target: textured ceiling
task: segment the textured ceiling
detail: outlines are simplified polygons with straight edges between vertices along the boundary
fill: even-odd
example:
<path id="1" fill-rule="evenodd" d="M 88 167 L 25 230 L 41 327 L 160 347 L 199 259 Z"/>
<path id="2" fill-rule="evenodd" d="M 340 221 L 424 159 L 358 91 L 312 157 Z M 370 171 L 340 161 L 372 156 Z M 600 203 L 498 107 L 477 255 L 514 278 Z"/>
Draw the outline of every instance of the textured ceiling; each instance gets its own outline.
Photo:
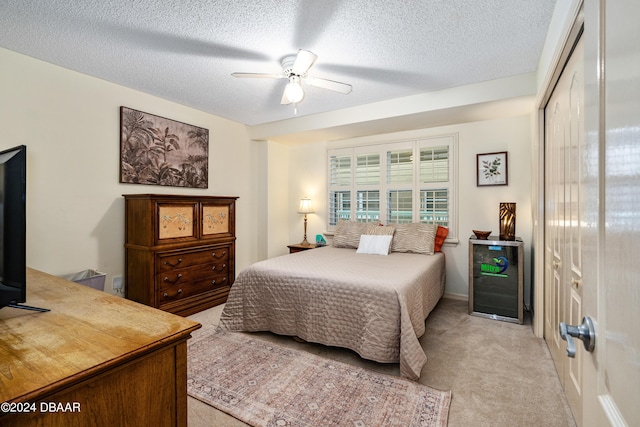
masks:
<path id="1" fill-rule="evenodd" d="M 0 5 L 0 46 L 36 58 L 242 123 L 252 125 L 294 118 L 294 107 L 279 105 L 286 80 L 233 78 L 231 72 L 279 73 L 282 58 L 305 48 L 319 56 L 309 75 L 349 83 L 354 87 L 352 93 L 345 95 L 305 85 L 306 98 L 298 105 L 298 117 L 536 71 L 556 0 L 324 0 L 282 1 L 162 0 L 1 0 Z"/>

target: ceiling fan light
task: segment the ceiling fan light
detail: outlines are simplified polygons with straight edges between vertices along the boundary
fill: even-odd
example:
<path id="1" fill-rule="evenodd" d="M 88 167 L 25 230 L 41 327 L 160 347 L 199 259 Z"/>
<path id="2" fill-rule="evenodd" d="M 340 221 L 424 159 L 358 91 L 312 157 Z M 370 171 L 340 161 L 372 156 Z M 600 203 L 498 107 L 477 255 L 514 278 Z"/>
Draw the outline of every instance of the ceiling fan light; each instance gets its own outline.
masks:
<path id="1" fill-rule="evenodd" d="M 304 97 L 304 92 L 300 84 L 299 79 L 295 77 L 291 77 L 289 82 L 285 88 L 285 95 L 290 102 L 295 104 L 300 102 Z"/>

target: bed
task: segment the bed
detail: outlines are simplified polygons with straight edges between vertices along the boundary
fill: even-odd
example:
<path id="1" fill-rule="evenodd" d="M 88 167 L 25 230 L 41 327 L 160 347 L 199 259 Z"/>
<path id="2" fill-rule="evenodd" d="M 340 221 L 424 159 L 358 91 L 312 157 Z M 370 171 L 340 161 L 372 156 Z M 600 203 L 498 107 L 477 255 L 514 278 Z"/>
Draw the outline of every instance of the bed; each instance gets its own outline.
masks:
<path id="1" fill-rule="evenodd" d="M 351 349 L 364 358 L 383 363 L 399 363 L 401 376 L 417 380 L 427 359 L 418 340 L 425 332 L 425 320 L 443 294 L 445 283 L 445 256 L 440 252 L 433 253 L 433 244 L 431 254 L 400 252 L 394 251 L 385 256 L 359 252 L 356 248 L 328 246 L 281 256 L 258 262 L 240 272 L 233 285 L 220 319 L 220 327 L 232 331 L 270 331 L 277 334 L 295 336 L 311 342 Z"/>

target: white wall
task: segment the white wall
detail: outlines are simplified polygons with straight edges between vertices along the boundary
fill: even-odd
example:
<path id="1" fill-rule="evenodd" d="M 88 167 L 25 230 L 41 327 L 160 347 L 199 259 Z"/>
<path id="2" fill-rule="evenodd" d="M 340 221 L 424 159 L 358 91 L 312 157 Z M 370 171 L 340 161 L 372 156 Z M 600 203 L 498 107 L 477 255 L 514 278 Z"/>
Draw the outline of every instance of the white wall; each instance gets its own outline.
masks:
<path id="1" fill-rule="evenodd" d="M 346 140 L 337 143 L 347 145 L 352 144 L 402 140 L 412 138 L 457 133 L 459 139 L 458 162 L 458 205 L 460 240 L 458 244 L 446 245 L 443 250 L 447 256 L 447 284 L 446 293 L 451 296 L 464 298 L 468 297 L 468 240 L 472 229 L 491 230 L 498 232 L 500 202 L 517 202 L 516 234 L 525 241 L 525 301 L 529 305 L 530 266 L 527 262 L 530 252 L 531 230 L 531 169 L 531 115 L 501 119 L 469 123 Z M 290 240 L 295 243 L 302 240 L 302 215 L 295 214 L 299 198 L 305 195 L 312 197 L 317 212 L 309 216 L 308 236 L 313 236 L 326 230 L 327 212 L 327 175 L 326 158 L 327 142 L 292 147 L 290 153 L 290 196 L 288 201 L 290 214 Z M 508 151 L 509 186 L 476 187 L 476 154 L 496 151 Z"/>
<path id="2" fill-rule="evenodd" d="M 270 258 L 275 256 L 284 254 L 288 252 L 286 247 L 289 243 L 288 227 L 289 211 L 286 201 L 289 194 L 289 175 L 288 171 L 289 159 L 289 151 L 287 146 L 273 142 L 266 142 L 267 148 L 267 160 L 268 164 L 266 172 L 267 201 L 267 227 L 260 230 L 261 238 L 266 238 L 267 249 L 266 258 Z"/>
<path id="3" fill-rule="evenodd" d="M 105 290 L 112 291 L 112 276 L 124 274 L 124 201 L 122 193 L 149 193 L 239 196 L 237 207 L 237 271 L 256 261 L 257 211 L 257 143 L 249 141 L 245 126 L 197 110 L 43 62 L 0 48 L 0 149 L 23 144 L 27 146 L 28 173 L 27 178 L 27 260 L 30 267 L 56 275 L 94 268 L 108 273 Z M 158 186 L 119 184 L 119 106 L 125 106 L 209 129 L 209 189 L 199 190 Z"/>
<path id="4" fill-rule="evenodd" d="M 308 220 L 307 229 L 307 238 L 310 243 L 314 243 L 316 234 L 321 234 L 326 230 L 327 206 L 327 183 L 326 144 L 323 142 L 290 147 L 289 181 L 290 191 L 287 203 L 290 214 L 289 227 L 290 243 L 300 243 L 304 236 L 304 215 L 296 213 L 301 198 L 307 197 L 311 199 L 315 212 L 307 215 Z"/>

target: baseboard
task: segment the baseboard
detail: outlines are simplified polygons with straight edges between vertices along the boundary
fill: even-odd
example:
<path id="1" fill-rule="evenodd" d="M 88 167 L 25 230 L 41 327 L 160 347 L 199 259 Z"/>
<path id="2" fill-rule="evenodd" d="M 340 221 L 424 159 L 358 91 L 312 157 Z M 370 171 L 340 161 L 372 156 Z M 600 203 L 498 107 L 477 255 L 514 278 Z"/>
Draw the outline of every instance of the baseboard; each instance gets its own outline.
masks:
<path id="1" fill-rule="evenodd" d="M 468 295 L 455 293 L 449 293 L 445 292 L 443 296 L 443 298 L 445 298 L 462 301 L 468 302 L 469 298 L 468 299 Z"/>

